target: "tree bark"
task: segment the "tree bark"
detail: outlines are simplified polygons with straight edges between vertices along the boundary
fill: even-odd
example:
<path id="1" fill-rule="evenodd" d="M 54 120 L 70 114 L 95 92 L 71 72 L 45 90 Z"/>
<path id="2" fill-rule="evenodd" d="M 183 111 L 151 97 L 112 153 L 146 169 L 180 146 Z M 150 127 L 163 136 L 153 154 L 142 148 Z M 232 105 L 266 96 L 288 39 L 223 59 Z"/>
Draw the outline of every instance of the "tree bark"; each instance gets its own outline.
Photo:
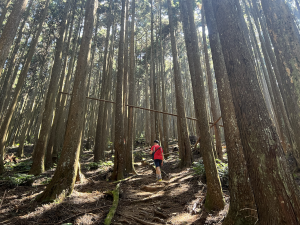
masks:
<path id="1" fill-rule="evenodd" d="M 125 166 L 124 162 L 125 158 L 124 139 L 124 116 L 123 112 L 124 108 L 123 103 L 124 105 L 123 98 L 123 91 L 122 84 L 123 86 L 124 68 L 124 35 L 125 13 L 125 0 L 122 0 L 121 24 L 120 36 L 118 58 L 117 82 L 116 91 L 116 97 L 115 120 L 115 140 L 114 145 L 115 149 L 114 166 L 112 177 L 113 180 L 120 180 L 124 178 L 124 172 Z"/>
<path id="2" fill-rule="evenodd" d="M 226 66 L 231 88 L 234 106 L 248 170 L 251 185 L 253 191 L 259 219 L 258 224 L 299 224 L 300 220 L 300 207 L 299 194 L 287 165 L 283 150 L 274 126 L 272 124 L 261 92 L 257 78 L 254 63 L 250 51 L 247 46 L 245 38 L 243 34 L 244 30 L 241 26 L 239 17 L 234 0 L 213 0 L 214 16 L 215 14 Z"/>
<path id="3" fill-rule="evenodd" d="M 7 0 L 4 4 L 2 8 L 2 10 L 0 18 L 0 34 L 2 29 L 2 28 L 5 17 L 9 6 L 11 2 L 11 0 Z"/>
<path id="4" fill-rule="evenodd" d="M 104 130 L 103 127 L 107 127 L 105 125 L 104 114 L 106 113 L 104 108 L 107 107 L 105 102 L 99 102 L 98 118 L 96 132 L 95 142 L 94 153 L 94 162 L 99 162 L 99 160 L 103 160 L 104 162 L 104 152 L 105 148 L 104 143 L 106 142 L 103 138 L 104 133 L 103 135 L 102 131 Z M 103 66 L 102 85 L 100 98 L 105 99 L 106 95 L 106 89 L 108 89 L 108 84 L 109 86 L 108 79 L 108 55 L 109 41 L 110 29 L 112 22 L 112 16 L 110 12 L 109 14 L 109 18 L 107 18 L 107 28 L 105 41 L 104 48 L 105 46 L 104 53 Z"/>
<path id="5" fill-rule="evenodd" d="M 293 131 L 295 140 L 297 147 L 293 149 L 293 154 L 297 162 L 299 169 L 300 163 L 300 113 L 299 115 L 300 85 L 300 72 L 299 68 L 300 64 L 300 45 L 299 32 L 294 21 L 293 16 L 285 2 L 280 0 L 272 1 L 267 0 L 262 2 L 262 7 L 266 17 L 269 33 L 274 49 L 280 74 L 280 79 L 277 78 L 282 95 Z"/>
<path id="6" fill-rule="evenodd" d="M 182 155 L 181 156 L 181 166 L 183 167 L 187 167 L 191 166 L 192 162 L 191 155 L 191 148 L 189 139 L 188 135 L 187 126 L 185 115 L 184 102 L 183 103 L 182 88 L 182 82 L 181 78 L 179 65 L 178 60 L 178 56 L 173 22 L 173 15 L 171 2 L 172 1 L 168 0 L 168 10 L 170 30 L 172 50 L 174 70 L 175 91 L 176 97 L 176 103 L 178 126 L 179 130 L 178 135 L 180 142 L 179 149 Z"/>
<path id="7" fill-rule="evenodd" d="M 212 4 L 210 0 L 204 0 L 203 5 L 205 8 L 205 14 L 208 28 L 215 74 L 218 90 L 224 128 L 225 137 L 228 160 L 229 174 L 230 205 L 228 213 L 223 223 L 224 225 L 243 224 L 243 225 L 250 224 L 254 224 L 256 219 L 254 218 L 256 209 L 253 194 L 248 177 L 246 162 L 244 157 L 243 148 L 236 118 L 232 98 L 229 81 L 221 45 L 217 29 L 217 26 L 212 8 Z"/>
<path id="8" fill-rule="evenodd" d="M 206 23 L 204 15 L 204 6 L 202 9 L 202 28 L 203 42 L 205 58 L 206 70 L 208 85 L 211 109 L 213 121 L 217 121 L 218 120 L 220 115 L 219 114 L 218 116 L 216 99 L 213 86 L 213 77 L 211 73 L 207 45 L 205 29 L 205 23 Z M 223 161 L 223 156 L 221 139 L 220 132 L 219 122 L 214 125 L 215 140 L 216 142 L 216 148 L 217 156 L 219 159 Z"/>
<path id="9" fill-rule="evenodd" d="M 220 210 L 224 208 L 224 204 L 221 185 L 216 167 L 209 128 L 206 104 L 206 98 L 203 75 L 201 66 L 200 61 L 200 53 L 198 45 L 198 39 L 195 26 L 193 9 L 192 5 L 193 1 L 189 0 L 184 5 L 182 0 L 180 3 L 182 5 L 181 9 L 183 10 L 182 17 L 184 24 L 184 32 L 188 57 L 190 71 L 192 83 L 194 100 L 195 113 L 197 120 L 198 118 L 197 126 L 201 136 L 200 142 L 201 152 L 203 155 L 203 160 L 206 173 L 207 181 L 207 192 L 205 206 L 208 210 Z"/>
<path id="10" fill-rule="evenodd" d="M 129 87 L 128 104 L 130 105 L 134 105 L 135 103 L 135 96 L 134 98 L 135 92 L 135 54 L 134 56 L 135 46 L 134 42 L 135 32 L 134 24 L 135 22 L 135 0 L 132 0 L 131 5 L 132 10 L 131 19 L 131 26 L 130 33 L 131 31 L 130 40 L 130 62 L 129 83 Z M 134 125 L 134 111 L 133 107 L 129 107 L 128 112 L 128 133 L 126 157 L 126 172 L 131 174 L 134 170 L 133 159 L 133 155 L 134 129 L 133 131 Z"/>

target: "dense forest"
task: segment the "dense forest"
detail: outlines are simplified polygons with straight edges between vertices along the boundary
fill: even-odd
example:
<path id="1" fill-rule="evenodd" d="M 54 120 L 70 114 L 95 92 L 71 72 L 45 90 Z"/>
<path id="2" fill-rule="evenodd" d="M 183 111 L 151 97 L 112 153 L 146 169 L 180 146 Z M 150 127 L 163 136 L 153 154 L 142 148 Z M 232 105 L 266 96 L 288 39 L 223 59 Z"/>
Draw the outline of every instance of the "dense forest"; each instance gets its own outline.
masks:
<path id="1" fill-rule="evenodd" d="M 213 224 L 236 225 L 300 225 L 300 0 L 0 0 L 0 224 L 146 224 Z M 156 165 L 155 147 L 159 143 L 162 165 Z M 150 155 L 154 146 L 154 158 Z"/>

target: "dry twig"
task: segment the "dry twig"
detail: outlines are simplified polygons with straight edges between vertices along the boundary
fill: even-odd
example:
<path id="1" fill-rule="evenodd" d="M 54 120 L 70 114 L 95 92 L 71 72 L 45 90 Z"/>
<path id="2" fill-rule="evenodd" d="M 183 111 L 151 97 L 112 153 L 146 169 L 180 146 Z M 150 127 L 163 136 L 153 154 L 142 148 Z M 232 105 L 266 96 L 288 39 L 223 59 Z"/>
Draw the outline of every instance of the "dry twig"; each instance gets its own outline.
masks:
<path id="1" fill-rule="evenodd" d="M 0 209 L 1 209 L 3 202 L 5 198 L 6 192 L 8 190 L 5 190 L 2 200 L 0 205 Z"/>

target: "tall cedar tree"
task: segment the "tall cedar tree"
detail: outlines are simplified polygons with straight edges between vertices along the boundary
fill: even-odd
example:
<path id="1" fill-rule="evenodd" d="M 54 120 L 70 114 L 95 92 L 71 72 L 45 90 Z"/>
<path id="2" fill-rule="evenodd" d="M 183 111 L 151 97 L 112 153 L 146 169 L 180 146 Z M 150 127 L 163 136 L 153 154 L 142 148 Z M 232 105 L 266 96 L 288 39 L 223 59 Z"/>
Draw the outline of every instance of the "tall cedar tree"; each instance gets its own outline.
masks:
<path id="1" fill-rule="evenodd" d="M 218 121 L 220 115 L 219 115 L 217 107 L 219 100 L 215 95 L 214 86 L 214 81 L 210 66 L 210 62 L 208 51 L 206 36 L 205 29 L 205 22 L 206 24 L 204 13 L 204 7 L 202 7 L 202 12 L 201 10 L 202 18 L 202 27 L 203 45 L 205 57 L 206 72 L 207 76 L 208 86 L 209 91 L 210 105 L 213 121 Z M 221 135 L 220 131 L 219 122 L 216 123 L 214 122 L 214 127 L 213 125 L 216 143 L 216 150 L 217 154 L 216 157 L 223 161 L 223 156 L 221 139 Z"/>
<path id="2" fill-rule="evenodd" d="M 94 150 L 94 162 L 99 162 L 99 160 L 104 160 L 104 154 L 105 146 L 107 145 L 104 145 L 105 141 L 103 137 L 105 136 L 103 132 L 105 125 L 104 115 L 105 111 L 104 109 L 107 104 L 104 102 L 100 102 L 99 104 L 98 113 L 98 117 L 96 129 L 95 145 Z M 102 85 L 100 98 L 103 99 L 107 99 L 105 95 L 105 91 L 109 85 L 107 77 L 108 77 L 108 48 L 111 23 L 112 23 L 112 16 L 110 12 L 108 13 L 107 22 L 107 27 L 105 40 L 104 45 L 104 57 L 103 62 Z"/>
<path id="3" fill-rule="evenodd" d="M 172 53 L 173 59 L 174 75 L 175 87 L 176 103 L 176 107 L 178 116 L 177 118 L 178 124 L 179 150 L 181 153 L 181 167 L 187 167 L 191 166 L 192 162 L 191 157 L 191 148 L 187 128 L 187 124 L 185 116 L 185 112 L 183 99 L 182 88 L 182 82 L 180 74 L 180 70 L 179 66 L 178 57 L 177 47 L 176 43 L 174 26 L 173 17 L 173 9 L 172 5 L 171 0 L 168 0 L 168 10 L 170 30 L 171 42 Z"/>
<path id="4" fill-rule="evenodd" d="M 123 100 L 123 91 L 122 86 L 123 82 L 124 62 L 124 34 L 125 12 L 125 0 L 122 0 L 121 24 L 119 45 L 118 60 L 117 82 L 116 91 L 116 96 L 115 119 L 115 141 L 114 145 L 115 149 L 114 166 L 113 174 L 112 175 L 112 179 L 119 180 L 124 178 L 125 160 L 124 131 Z"/>
<path id="5" fill-rule="evenodd" d="M 237 6 L 234 0 L 213 0 L 213 4 L 214 14 L 216 18 L 218 29 L 231 89 L 239 129 L 250 179 L 258 214 L 259 224 L 288 224 L 293 225 L 299 224 L 300 220 L 300 207 L 299 194 L 294 182 L 293 178 L 289 170 L 280 141 L 268 113 L 258 82 L 254 63 L 249 49 L 248 49 L 240 19 L 242 19 L 236 10 Z"/>
<path id="6" fill-rule="evenodd" d="M 255 220 L 255 210 L 256 210 L 253 193 L 249 182 L 247 168 L 240 136 L 236 119 L 230 86 L 225 63 L 221 45 L 217 29 L 216 21 L 213 12 L 211 0 L 203 0 L 203 4 L 208 28 L 215 74 L 218 90 L 222 115 L 227 152 L 228 156 L 229 178 L 230 202 L 230 207 L 227 215 L 223 223 L 224 225 L 239 224 L 254 224 Z"/>
<path id="7" fill-rule="evenodd" d="M 222 190 L 220 181 L 218 173 L 216 166 L 215 159 L 212 146 L 208 123 L 207 110 L 205 100 L 205 90 L 202 70 L 200 62 L 200 53 L 198 45 L 198 39 L 194 19 L 193 6 L 193 0 L 187 1 L 180 1 L 182 13 L 183 26 L 189 66 L 191 76 L 194 100 L 195 113 L 197 120 L 197 125 L 201 136 L 200 143 L 207 180 L 207 194 L 205 203 L 205 207 L 209 210 L 219 210 L 223 209 L 225 204 L 223 200 Z"/>
<path id="8" fill-rule="evenodd" d="M 131 5 L 132 10 L 131 19 L 130 49 L 130 66 L 129 77 L 128 102 L 129 105 L 134 105 L 135 101 L 135 61 L 134 52 L 135 48 L 134 41 L 135 31 L 134 33 L 135 15 L 135 0 L 132 0 Z M 133 107 L 129 107 L 128 118 L 128 137 L 127 141 L 126 160 L 126 173 L 130 173 L 134 172 L 133 159 L 133 155 L 134 127 L 134 111 Z"/>
<path id="9" fill-rule="evenodd" d="M 79 157 L 82 140 L 83 124 L 85 111 L 86 99 L 85 94 L 87 86 L 87 76 L 88 66 L 90 63 L 90 57 L 91 43 L 97 7 L 98 7 L 98 0 L 87 0 L 86 3 L 85 19 L 82 39 L 76 67 L 74 84 L 70 106 L 70 108 L 67 125 L 61 156 L 54 175 L 44 192 L 36 199 L 39 201 L 47 201 L 57 199 L 63 200 L 64 198 L 72 193 L 77 175 L 79 170 Z"/>
<path id="10" fill-rule="evenodd" d="M 66 0 L 63 11 L 63 17 L 61 21 L 58 40 L 57 40 L 55 52 L 55 57 L 51 75 L 49 87 L 46 99 L 45 108 L 43 114 L 39 137 L 35 145 L 33 154 L 32 159 L 33 157 L 33 163 L 31 168 L 28 174 L 38 175 L 44 172 L 45 168 L 44 167 L 44 163 L 47 145 L 48 141 L 51 131 L 51 126 L 53 114 L 53 110 L 55 105 L 55 101 L 58 94 L 59 82 L 61 78 L 62 56 L 64 35 L 66 28 L 66 23 L 68 15 L 70 3 L 71 0 Z"/>

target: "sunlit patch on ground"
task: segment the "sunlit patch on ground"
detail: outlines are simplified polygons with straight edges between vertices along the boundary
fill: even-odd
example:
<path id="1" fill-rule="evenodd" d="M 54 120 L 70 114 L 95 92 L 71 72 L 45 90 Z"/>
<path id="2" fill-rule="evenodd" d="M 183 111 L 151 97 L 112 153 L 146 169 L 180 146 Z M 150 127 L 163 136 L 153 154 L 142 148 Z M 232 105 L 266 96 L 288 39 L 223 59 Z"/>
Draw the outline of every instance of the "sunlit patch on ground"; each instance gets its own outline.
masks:
<path id="1" fill-rule="evenodd" d="M 169 221 L 170 222 L 172 223 L 170 224 L 177 225 L 184 225 L 191 224 L 196 221 L 200 218 L 200 215 L 191 215 L 188 213 L 177 213 L 179 214 L 174 213 L 172 217 Z"/>

